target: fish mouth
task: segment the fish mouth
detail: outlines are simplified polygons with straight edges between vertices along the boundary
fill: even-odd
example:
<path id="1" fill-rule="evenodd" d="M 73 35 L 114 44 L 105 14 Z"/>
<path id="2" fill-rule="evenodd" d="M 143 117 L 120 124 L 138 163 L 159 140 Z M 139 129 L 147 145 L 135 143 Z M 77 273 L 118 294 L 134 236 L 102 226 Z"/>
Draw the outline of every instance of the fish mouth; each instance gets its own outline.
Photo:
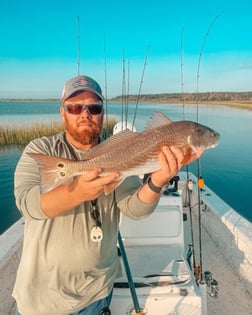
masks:
<path id="1" fill-rule="evenodd" d="M 218 144 L 218 142 L 215 143 L 208 147 L 211 148 L 215 148 Z"/>

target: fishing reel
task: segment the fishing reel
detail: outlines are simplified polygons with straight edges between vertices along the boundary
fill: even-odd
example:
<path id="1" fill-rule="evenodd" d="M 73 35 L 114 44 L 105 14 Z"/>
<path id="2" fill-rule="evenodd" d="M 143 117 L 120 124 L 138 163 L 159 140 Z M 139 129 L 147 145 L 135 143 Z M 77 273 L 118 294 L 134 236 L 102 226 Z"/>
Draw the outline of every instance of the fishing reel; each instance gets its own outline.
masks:
<path id="1" fill-rule="evenodd" d="M 219 298 L 218 297 L 219 286 L 217 280 L 213 279 L 213 276 L 211 272 L 209 271 L 205 271 L 204 274 L 204 278 L 208 289 L 208 293 L 211 297 L 215 298 Z"/>
<path id="2" fill-rule="evenodd" d="M 164 195 L 172 195 L 177 196 L 178 194 L 178 185 L 180 178 L 179 176 L 174 176 L 167 184 L 167 186 L 165 190 L 163 192 Z"/>

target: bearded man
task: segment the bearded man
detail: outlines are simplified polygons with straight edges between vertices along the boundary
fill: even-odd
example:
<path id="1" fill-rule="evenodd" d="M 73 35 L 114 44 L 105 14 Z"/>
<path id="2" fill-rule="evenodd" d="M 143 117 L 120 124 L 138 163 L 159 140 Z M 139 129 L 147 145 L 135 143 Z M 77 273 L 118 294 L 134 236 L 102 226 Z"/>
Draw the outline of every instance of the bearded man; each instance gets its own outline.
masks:
<path id="1" fill-rule="evenodd" d="M 128 178 L 110 194 L 104 195 L 104 189 L 107 185 L 111 185 L 118 177 L 119 173 L 112 173 L 105 176 L 99 176 L 102 170 L 97 168 L 83 175 L 77 176 L 71 181 L 43 192 L 41 188 L 41 180 L 39 166 L 29 153 L 38 153 L 50 156 L 62 157 L 75 160 L 82 160 L 90 149 L 98 144 L 103 122 L 104 112 L 102 91 L 98 83 L 88 76 L 80 75 L 67 81 L 63 90 L 60 111 L 65 127 L 65 131 L 52 136 L 35 139 L 27 145 L 17 165 L 15 173 L 15 194 L 17 207 L 25 219 L 23 250 L 14 288 L 13 295 L 17 303 L 17 314 L 28 315 L 67 315 L 71 314 L 94 315 L 110 314 L 109 305 L 111 300 L 114 280 L 121 275 L 120 264 L 117 249 L 117 238 L 121 213 L 133 219 L 140 219 L 150 215 L 154 211 L 160 197 L 161 187 L 169 181 L 182 167 L 183 154 L 181 149 L 164 147 L 159 157 L 160 169 L 152 174 L 147 183 L 143 184 L 138 177 L 134 176 Z"/>

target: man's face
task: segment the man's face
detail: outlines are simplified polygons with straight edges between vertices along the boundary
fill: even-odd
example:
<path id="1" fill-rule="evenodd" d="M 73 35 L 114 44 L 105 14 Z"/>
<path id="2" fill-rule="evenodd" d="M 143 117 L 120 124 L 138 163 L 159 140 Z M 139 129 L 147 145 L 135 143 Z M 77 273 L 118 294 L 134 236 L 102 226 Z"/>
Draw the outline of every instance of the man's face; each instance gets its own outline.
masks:
<path id="1" fill-rule="evenodd" d="M 60 110 L 62 118 L 64 122 L 65 126 L 67 139 L 74 145 L 79 148 L 84 149 L 92 147 L 98 143 L 98 138 L 101 132 L 103 121 L 104 112 L 102 102 L 98 96 L 92 92 L 88 91 L 84 91 L 66 100 Z M 89 108 L 85 107 L 81 107 L 80 105 L 89 105 Z"/>

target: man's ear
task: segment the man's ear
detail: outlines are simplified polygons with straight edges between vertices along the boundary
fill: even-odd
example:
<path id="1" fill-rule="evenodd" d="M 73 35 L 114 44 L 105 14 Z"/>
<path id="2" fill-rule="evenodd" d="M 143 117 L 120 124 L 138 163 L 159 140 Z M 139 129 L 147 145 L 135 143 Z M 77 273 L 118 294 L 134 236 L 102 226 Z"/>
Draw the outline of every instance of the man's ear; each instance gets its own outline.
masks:
<path id="1" fill-rule="evenodd" d="M 65 111 L 63 107 L 61 105 L 59 112 L 60 110 L 61 119 L 62 117 L 63 122 L 65 122 Z"/>

